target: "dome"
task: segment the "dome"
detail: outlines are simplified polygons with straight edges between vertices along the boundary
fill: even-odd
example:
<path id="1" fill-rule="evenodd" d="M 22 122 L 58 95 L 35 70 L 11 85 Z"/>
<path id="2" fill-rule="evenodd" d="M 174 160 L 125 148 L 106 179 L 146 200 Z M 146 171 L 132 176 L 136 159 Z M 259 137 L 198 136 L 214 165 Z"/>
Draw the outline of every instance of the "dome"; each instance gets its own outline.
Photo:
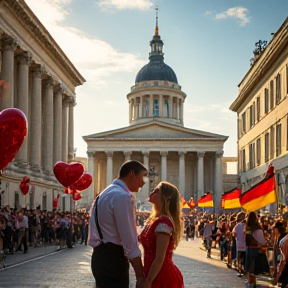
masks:
<path id="1" fill-rule="evenodd" d="M 161 80 L 173 82 L 178 84 L 177 78 L 175 73 L 172 69 L 171 67 L 170 67 L 161 60 L 151 59 L 149 63 L 144 66 L 138 73 L 136 77 L 135 83 L 146 81 L 157 80 Z"/>

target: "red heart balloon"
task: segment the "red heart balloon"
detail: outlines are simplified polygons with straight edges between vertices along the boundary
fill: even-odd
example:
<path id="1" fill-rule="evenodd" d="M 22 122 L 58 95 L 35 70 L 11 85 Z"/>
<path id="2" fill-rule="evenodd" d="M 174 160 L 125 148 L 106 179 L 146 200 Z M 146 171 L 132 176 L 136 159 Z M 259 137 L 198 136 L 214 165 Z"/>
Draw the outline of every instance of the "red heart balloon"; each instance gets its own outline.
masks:
<path id="1" fill-rule="evenodd" d="M 20 186 L 20 189 L 24 196 L 25 195 L 28 193 L 29 189 L 29 185 L 27 183 L 21 182 L 19 188 Z"/>
<path id="2" fill-rule="evenodd" d="M 92 182 L 92 178 L 91 174 L 87 173 L 84 173 L 81 177 L 73 186 L 76 190 L 81 191 L 85 190 L 86 189 L 90 186 Z"/>
<path id="3" fill-rule="evenodd" d="M 30 181 L 30 179 L 26 176 L 24 176 L 22 182 L 27 183 L 31 182 Z"/>
<path id="4" fill-rule="evenodd" d="M 80 200 L 82 197 L 80 193 L 79 192 L 75 192 L 74 194 L 73 192 L 73 200 L 76 201 Z"/>
<path id="5" fill-rule="evenodd" d="M 82 163 L 78 162 L 73 162 L 68 164 L 64 162 L 60 161 L 54 165 L 54 174 L 58 181 L 65 187 L 71 186 L 72 185 L 79 180 L 79 179 L 82 175 L 84 171 L 84 167 Z"/>
<path id="6" fill-rule="evenodd" d="M 21 110 L 14 108 L 9 108 L 4 110 L 0 114 L 0 152 L 1 150 L 0 157 L 0 170 L 4 169 L 13 159 L 17 153 L 25 139 L 27 134 L 27 122 L 25 114 Z"/>

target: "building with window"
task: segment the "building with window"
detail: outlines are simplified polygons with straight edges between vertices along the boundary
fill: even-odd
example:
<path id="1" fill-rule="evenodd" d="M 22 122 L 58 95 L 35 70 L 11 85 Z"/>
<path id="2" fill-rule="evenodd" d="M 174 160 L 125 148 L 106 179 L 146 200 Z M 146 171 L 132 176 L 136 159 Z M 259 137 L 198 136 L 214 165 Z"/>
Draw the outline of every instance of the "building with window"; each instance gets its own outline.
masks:
<path id="1" fill-rule="evenodd" d="M 25 141 L 12 162 L 1 172 L 0 197 L 0 207 L 7 205 L 11 207 L 33 209 L 38 208 L 52 210 L 53 200 L 59 194 L 63 194 L 63 188 L 54 177 L 53 170 L 54 164 L 59 161 L 71 161 L 74 157 L 73 125 L 74 119 L 74 107 L 76 103 L 75 87 L 84 84 L 84 79 L 35 15 L 23 0 L 2 0 L 0 4 L 0 15 L 1 19 L 0 30 L 0 64 L 1 80 L 6 80 L 9 84 L 9 89 L 3 91 L 0 100 L 1 110 L 14 107 L 23 111 L 28 121 L 28 133 Z M 19 185 L 25 175 L 30 178 L 29 192 L 25 197 L 20 190 Z M 59 209 L 64 210 L 70 210 L 70 198 L 61 197 Z"/>
<path id="2" fill-rule="evenodd" d="M 163 179 L 176 185 L 187 200 L 191 197 L 195 199 L 210 190 L 214 195 L 215 207 L 220 208 L 220 201 L 223 190 L 223 174 L 222 170 L 223 152 L 223 146 L 228 137 L 184 127 L 183 107 L 186 96 L 178 82 L 176 75 L 170 66 L 164 63 L 163 43 L 158 33 L 158 25 L 156 24 L 155 34 L 150 42 L 151 50 L 149 57 L 150 62 L 137 73 L 135 83 L 127 97 L 129 105 L 129 126 L 114 130 L 90 135 L 82 137 L 87 142 L 88 170 L 93 176 L 94 181 L 87 192 L 82 192 L 82 205 L 90 205 L 95 195 L 99 193 L 117 177 L 121 164 L 125 161 L 132 159 L 142 162 L 149 170 L 150 183 L 145 184 L 137 196 L 137 204 L 145 206 L 149 195 L 149 191 Z M 225 187 L 229 189 L 237 187 L 238 179 L 236 175 Z"/>
<path id="3" fill-rule="evenodd" d="M 231 105 L 230 109 L 238 114 L 238 170 L 241 175 L 241 179 L 243 191 L 245 191 L 263 179 L 269 164 L 273 162 L 276 172 L 276 177 L 279 188 L 280 198 L 284 196 L 287 183 L 288 167 L 288 47 L 288 17 L 279 29 L 274 35 L 270 42 L 255 61 L 244 77 L 239 85 L 239 94 L 235 101 Z"/>

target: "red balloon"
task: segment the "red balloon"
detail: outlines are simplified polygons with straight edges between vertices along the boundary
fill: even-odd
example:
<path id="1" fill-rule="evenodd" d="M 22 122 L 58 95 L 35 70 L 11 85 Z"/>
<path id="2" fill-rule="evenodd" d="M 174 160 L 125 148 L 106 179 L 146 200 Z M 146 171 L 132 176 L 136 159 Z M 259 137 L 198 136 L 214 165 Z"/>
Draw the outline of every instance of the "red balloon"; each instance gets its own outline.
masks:
<path id="1" fill-rule="evenodd" d="M 69 189 L 68 193 L 74 195 L 77 191 L 74 186 L 71 186 L 67 189 Z"/>
<path id="2" fill-rule="evenodd" d="M 30 177 L 29 179 L 27 176 L 24 176 L 22 182 L 27 183 L 31 182 L 30 181 Z"/>
<path id="3" fill-rule="evenodd" d="M 27 122 L 25 114 L 21 110 L 14 108 L 9 108 L 4 110 L 0 114 L 0 152 L 1 150 L 0 157 L 0 170 L 4 169 L 13 159 L 17 153 L 25 139 L 27 134 Z"/>
<path id="4" fill-rule="evenodd" d="M 24 196 L 25 195 L 28 193 L 29 189 L 29 185 L 27 183 L 21 182 L 20 185 L 20 189 Z"/>
<path id="5" fill-rule="evenodd" d="M 80 193 L 79 192 L 75 192 L 74 194 L 73 192 L 73 200 L 76 201 L 80 200 L 82 197 Z"/>
<path id="6" fill-rule="evenodd" d="M 84 167 L 82 163 L 78 162 L 73 162 L 68 164 L 64 162 L 60 161 L 54 165 L 54 174 L 57 179 L 64 187 L 68 187 L 72 185 L 76 182 L 77 182 L 84 172 Z"/>
<path id="7" fill-rule="evenodd" d="M 69 188 L 65 187 L 64 192 L 65 194 L 69 194 Z"/>
<path id="8" fill-rule="evenodd" d="M 81 191 L 85 190 L 86 189 L 90 186 L 92 182 L 92 178 L 91 174 L 87 173 L 84 173 L 81 177 L 73 186 L 76 190 Z"/>

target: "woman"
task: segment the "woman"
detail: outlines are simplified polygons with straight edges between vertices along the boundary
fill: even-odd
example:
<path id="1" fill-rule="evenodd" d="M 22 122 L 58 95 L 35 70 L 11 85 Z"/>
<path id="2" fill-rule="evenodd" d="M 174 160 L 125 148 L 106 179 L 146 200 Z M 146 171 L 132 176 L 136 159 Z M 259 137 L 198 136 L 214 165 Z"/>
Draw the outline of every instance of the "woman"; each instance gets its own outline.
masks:
<path id="1" fill-rule="evenodd" d="M 273 250 L 274 257 L 273 261 L 274 267 L 273 275 L 274 281 L 272 281 L 276 284 L 277 282 L 275 278 L 276 278 L 277 274 L 277 267 L 280 262 L 281 258 L 280 243 L 281 239 L 282 239 L 287 235 L 286 230 L 286 225 L 282 222 L 278 220 L 275 223 L 273 226 L 273 234 L 275 238 L 275 240 Z"/>
<path id="2" fill-rule="evenodd" d="M 168 182 L 161 181 L 155 188 L 150 195 L 149 202 L 153 204 L 153 208 L 150 215 L 140 236 L 139 237 L 139 241 L 142 245 L 144 249 L 144 273 L 146 278 L 145 281 L 144 288 L 158 288 L 162 287 L 169 288 L 182 288 L 184 287 L 182 274 L 172 261 L 172 257 L 173 251 L 177 246 L 180 240 L 182 230 L 182 222 L 180 216 L 180 194 L 177 188 Z"/>
<path id="3" fill-rule="evenodd" d="M 258 215 L 254 212 L 249 212 L 247 219 L 247 222 L 245 232 L 246 253 L 245 266 L 245 271 L 247 271 L 248 285 L 247 287 L 256 287 L 256 279 L 255 275 L 265 272 L 268 273 L 270 272 L 269 266 L 265 252 L 265 249 L 267 249 L 267 242 L 264 236 L 263 230 L 258 220 Z"/>

